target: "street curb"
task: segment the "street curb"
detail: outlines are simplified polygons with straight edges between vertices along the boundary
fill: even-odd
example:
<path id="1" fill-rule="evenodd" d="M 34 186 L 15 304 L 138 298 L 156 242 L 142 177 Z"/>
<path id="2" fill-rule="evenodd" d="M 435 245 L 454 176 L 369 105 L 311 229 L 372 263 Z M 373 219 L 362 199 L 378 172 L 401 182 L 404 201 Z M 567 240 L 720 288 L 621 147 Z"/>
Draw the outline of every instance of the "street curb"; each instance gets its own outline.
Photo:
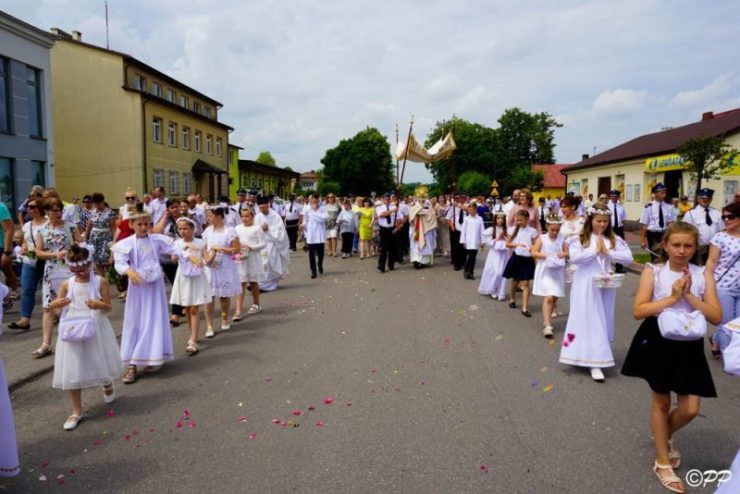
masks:
<path id="1" fill-rule="evenodd" d="M 8 388 L 10 393 L 12 393 L 16 390 L 25 385 L 35 381 L 49 373 L 53 371 L 53 364 L 46 367 L 39 369 L 28 375 L 14 381 L 8 383 Z M 53 363 L 53 355 L 51 359 Z"/>

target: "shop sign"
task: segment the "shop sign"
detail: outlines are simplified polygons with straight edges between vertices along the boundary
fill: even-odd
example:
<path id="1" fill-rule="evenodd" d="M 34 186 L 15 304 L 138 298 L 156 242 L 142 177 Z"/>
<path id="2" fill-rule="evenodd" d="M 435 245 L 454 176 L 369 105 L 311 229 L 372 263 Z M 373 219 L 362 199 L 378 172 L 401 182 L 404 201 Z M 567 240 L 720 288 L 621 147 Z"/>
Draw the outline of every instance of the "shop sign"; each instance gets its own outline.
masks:
<path id="1" fill-rule="evenodd" d="M 677 154 L 669 154 L 645 159 L 645 173 L 656 173 L 675 170 L 681 170 L 686 168 L 686 159 Z"/>

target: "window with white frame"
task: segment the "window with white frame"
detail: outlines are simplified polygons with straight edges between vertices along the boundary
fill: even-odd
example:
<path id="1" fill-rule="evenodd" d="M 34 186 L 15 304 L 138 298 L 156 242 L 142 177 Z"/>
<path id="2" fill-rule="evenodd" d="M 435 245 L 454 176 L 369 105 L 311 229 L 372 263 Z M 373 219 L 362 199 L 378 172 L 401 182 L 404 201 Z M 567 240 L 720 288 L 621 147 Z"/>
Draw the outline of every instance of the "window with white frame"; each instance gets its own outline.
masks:
<path id="1" fill-rule="evenodd" d="M 193 193 L 193 178 L 191 173 L 184 172 L 182 176 L 182 194 L 187 195 Z"/>
<path id="2" fill-rule="evenodd" d="M 222 140 L 220 137 L 216 137 L 215 144 L 215 150 L 216 156 L 221 156 L 222 148 Z"/>
<path id="3" fill-rule="evenodd" d="M 194 150 L 197 152 L 201 152 L 201 138 L 202 134 L 201 131 L 196 130 L 194 133 Z"/>
<path id="4" fill-rule="evenodd" d="M 175 103 L 176 101 L 176 94 L 174 90 L 168 88 L 167 93 L 167 100 L 172 103 Z"/>
<path id="5" fill-rule="evenodd" d="M 160 143 L 162 142 L 161 134 L 162 126 L 162 119 L 154 116 L 152 126 L 152 136 L 153 142 Z"/>
<path id="6" fill-rule="evenodd" d="M 193 105 L 193 111 L 197 113 L 200 113 L 201 111 L 201 106 L 199 102 L 194 102 Z"/>
<path id="7" fill-rule="evenodd" d="M 136 89 L 140 91 L 146 91 L 146 79 L 143 75 L 139 74 L 136 74 L 135 79 L 135 89 Z"/>
<path id="8" fill-rule="evenodd" d="M 190 129 L 187 127 L 183 127 L 182 130 L 182 148 L 185 149 L 189 149 L 190 147 Z"/>
<path id="9" fill-rule="evenodd" d="M 169 124 L 168 122 L 167 141 L 169 146 L 176 146 L 176 144 L 177 124 L 172 122 L 170 122 Z"/>
<path id="10" fill-rule="evenodd" d="M 153 186 L 156 187 L 163 187 L 165 186 L 164 181 L 164 170 L 156 168 L 154 168 L 153 171 Z"/>
<path id="11" fill-rule="evenodd" d="M 162 87 L 159 83 L 153 82 L 151 91 L 152 95 L 156 96 L 157 97 L 161 97 L 162 93 Z"/>
<path id="12" fill-rule="evenodd" d="M 206 154 L 212 154 L 212 137 L 209 133 L 208 135 L 207 133 L 205 142 L 206 150 Z"/>
<path id="13" fill-rule="evenodd" d="M 188 108 L 189 100 L 190 99 L 186 96 L 182 95 L 180 97 L 180 106 L 185 107 L 183 108 Z"/>
<path id="14" fill-rule="evenodd" d="M 168 191 L 170 195 L 177 195 L 179 192 L 179 173 L 176 171 L 169 171 L 169 184 Z"/>

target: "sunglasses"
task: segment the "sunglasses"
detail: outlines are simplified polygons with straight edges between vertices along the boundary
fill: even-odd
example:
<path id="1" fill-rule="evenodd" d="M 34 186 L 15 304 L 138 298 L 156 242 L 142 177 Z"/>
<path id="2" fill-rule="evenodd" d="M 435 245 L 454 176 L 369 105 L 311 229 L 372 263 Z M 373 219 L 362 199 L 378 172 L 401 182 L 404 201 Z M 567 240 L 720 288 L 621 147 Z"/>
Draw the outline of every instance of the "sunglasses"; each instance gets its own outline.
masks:
<path id="1" fill-rule="evenodd" d="M 725 214 L 727 215 L 722 215 L 721 218 L 724 221 L 731 221 L 737 218 L 737 216 L 733 214 Z"/>
<path id="2" fill-rule="evenodd" d="M 137 197 L 125 196 L 125 200 L 128 201 L 135 201 Z"/>
<path id="3" fill-rule="evenodd" d="M 33 210 L 37 208 L 37 206 L 35 205 L 27 205 L 27 209 L 29 210 Z"/>

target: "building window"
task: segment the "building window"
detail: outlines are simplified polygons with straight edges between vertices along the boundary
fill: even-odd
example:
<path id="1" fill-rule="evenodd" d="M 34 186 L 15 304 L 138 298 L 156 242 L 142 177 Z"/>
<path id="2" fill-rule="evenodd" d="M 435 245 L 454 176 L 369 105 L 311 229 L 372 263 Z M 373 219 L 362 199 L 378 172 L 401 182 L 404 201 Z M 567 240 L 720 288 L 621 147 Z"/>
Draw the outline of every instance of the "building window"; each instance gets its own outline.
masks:
<path id="1" fill-rule="evenodd" d="M 188 108 L 189 103 L 189 99 L 187 96 L 181 95 L 180 98 L 180 106 L 182 106 L 184 108 Z"/>
<path id="2" fill-rule="evenodd" d="M 153 187 L 163 187 L 165 186 L 164 181 L 164 171 L 161 169 L 154 168 L 156 169 L 153 169 Z"/>
<path id="3" fill-rule="evenodd" d="M 172 103 L 175 103 L 176 99 L 176 94 L 174 90 L 170 89 L 168 89 L 167 92 L 167 100 Z"/>
<path id="4" fill-rule="evenodd" d="M 151 91 L 152 95 L 156 96 L 157 97 L 161 97 L 162 93 L 162 87 L 159 83 L 153 82 L 152 85 L 152 89 Z"/>
<path id="5" fill-rule="evenodd" d="M 179 192 L 179 188 L 178 186 L 179 182 L 178 177 L 179 179 L 179 173 L 175 171 L 169 171 L 169 186 L 168 190 L 171 195 L 177 195 Z"/>
<path id="6" fill-rule="evenodd" d="M 211 118 L 212 111 L 210 107 L 206 106 L 204 108 L 204 113 L 206 117 Z"/>
<path id="7" fill-rule="evenodd" d="M 153 119 L 152 134 L 153 142 L 161 143 L 161 135 L 162 119 L 156 117 Z"/>
<path id="8" fill-rule="evenodd" d="M 32 160 L 30 166 L 31 185 L 36 185 L 45 186 L 45 161 L 36 161 Z"/>
<path id="9" fill-rule="evenodd" d="M 201 109 L 201 107 L 200 103 L 196 102 L 194 102 L 193 105 L 193 111 L 197 113 L 200 113 Z"/>
<path id="10" fill-rule="evenodd" d="M 146 78 L 140 74 L 136 74 L 135 79 L 135 89 L 139 90 L 140 91 L 146 91 Z"/>
<path id="11" fill-rule="evenodd" d="M 219 137 L 217 137 L 215 141 L 215 148 L 216 156 L 221 156 L 222 148 L 222 139 Z"/>
<path id="12" fill-rule="evenodd" d="M 206 154 L 212 154 L 212 137 L 209 133 L 208 135 L 207 133 L 205 142 L 206 150 Z"/>
<path id="13" fill-rule="evenodd" d="M 175 123 L 170 122 L 168 125 L 167 141 L 169 146 L 173 146 L 173 147 L 177 145 L 176 139 L 177 129 L 177 124 Z"/>
<path id="14" fill-rule="evenodd" d="M 10 117 L 11 113 L 10 108 L 10 103 L 9 92 L 10 94 L 9 71 L 8 61 L 5 57 L 0 57 L 0 132 L 10 132 Z"/>
<path id="15" fill-rule="evenodd" d="M 194 136 L 194 150 L 197 152 L 201 152 L 201 135 L 202 135 L 200 131 L 195 131 Z"/>
<path id="16" fill-rule="evenodd" d="M 182 182 L 183 188 L 182 192 L 184 195 L 188 195 L 192 193 L 193 192 L 192 183 L 192 175 L 189 173 L 185 172 L 182 176 Z"/>
<path id="17" fill-rule="evenodd" d="M 187 127 L 183 127 L 182 130 L 182 148 L 184 149 L 188 149 L 190 148 L 190 144 L 189 140 L 190 136 L 190 129 Z"/>
<path id="18" fill-rule="evenodd" d="M 29 135 L 38 137 L 42 136 L 41 94 L 40 79 L 41 71 L 27 66 L 27 90 L 28 106 L 29 128 Z"/>
<path id="19" fill-rule="evenodd" d="M 12 170 L 12 160 L 9 158 L 4 158 L 0 157 L 0 182 L 0 202 L 6 205 L 11 212 L 15 211 L 14 198 L 14 180 L 11 172 Z"/>

